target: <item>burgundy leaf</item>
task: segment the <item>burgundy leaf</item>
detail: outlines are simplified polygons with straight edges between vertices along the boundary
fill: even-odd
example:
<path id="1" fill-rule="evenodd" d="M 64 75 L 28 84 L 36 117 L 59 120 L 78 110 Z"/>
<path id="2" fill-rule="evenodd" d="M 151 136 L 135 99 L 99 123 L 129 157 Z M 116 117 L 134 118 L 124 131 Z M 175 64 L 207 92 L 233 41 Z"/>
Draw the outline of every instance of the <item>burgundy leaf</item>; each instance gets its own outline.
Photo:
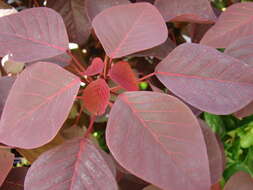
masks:
<path id="1" fill-rule="evenodd" d="M 5 181 L 1 187 L 0 190 L 24 190 L 24 182 L 25 178 L 28 168 L 26 167 L 19 167 L 15 168 L 12 168 Z"/>
<path id="2" fill-rule="evenodd" d="M 216 17 L 213 11 L 210 3 L 209 0 L 186 0 L 188 1 L 182 0 L 156 0 L 154 4 L 159 10 L 163 16 L 165 20 L 166 21 L 181 22 L 185 22 L 206 23 L 211 23 L 215 22 L 216 18 Z"/>
<path id="3" fill-rule="evenodd" d="M 160 44 L 166 41 L 168 34 L 167 28 L 164 21 L 162 17 L 158 11 L 154 6 L 149 3 L 134 3 L 136 4 L 121 5 L 110 8 L 105 10 L 98 15 L 94 18 L 92 24 L 95 30 L 96 34 L 103 46 L 105 50 L 107 55 L 112 58 L 117 58 L 125 56 L 135 52 L 140 51 L 151 48 Z"/>
<path id="4" fill-rule="evenodd" d="M 197 108 L 204 111 L 216 114 L 229 114 L 238 111 L 252 101 L 253 86 L 253 80 L 252 76 L 253 72 L 253 68 L 247 64 L 217 51 L 213 48 L 197 44 L 187 44 L 187 43 L 179 46 L 170 53 L 156 68 L 156 75 L 163 84 L 174 93 L 188 103 Z"/>
<path id="5" fill-rule="evenodd" d="M 101 115 L 104 113 L 109 102 L 110 94 L 110 90 L 107 84 L 104 79 L 97 79 L 97 80 L 90 83 L 85 89 L 82 96 L 84 106 L 88 111 L 94 115 Z"/>
<path id="6" fill-rule="evenodd" d="M 176 45 L 173 41 L 172 42 L 170 38 L 166 38 L 168 39 L 162 44 L 157 46 L 150 49 L 135 53 L 135 54 L 132 55 L 134 56 L 153 56 L 161 60 L 165 58 L 176 46 Z"/>
<path id="7" fill-rule="evenodd" d="M 222 13 L 215 25 L 211 28 L 207 32 L 202 39 L 200 43 L 217 48 L 225 48 L 229 46 L 229 44 L 230 44 L 239 38 L 247 36 L 253 34 L 253 22 L 252 18 L 253 14 L 253 3 L 251 2 L 244 2 L 246 3 L 241 3 L 233 4 L 232 6 L 228 7 L 226 11 Z"/>
<path id="8" fill-rule="evenodd" d="M 221 186 L 218 182 L 217 184 L 212 185 L 211 190 L 222 190 Z"/>
<path id="9" fill-rule="evenodd" d="M 11 89 L 3 111 L 0 123 L 0 141 L 5 144 L 22 148 L 29 149 L 35 148 L 44 145 L 54 138 L 67 117 L 78 91 L 80 84 L 80 79 L 56 65 L 51 63 L 41 62 L 29 67 L 22 72 L 15 81 Z M 15 119 L 13 119 L 13 115 L 15 115 Z"/>
<path id="10" fill-rule="evenodd" d="M 15 77 L 10 77 L 6 76 L 4 77 L 0 77 L 0 116 L 1 116 L 3 108 L 4 108 L 4 105 L 8 96 L 10 90 L 15 80 Z"/>
<path id="11" fill-rule="evenodd" d="M 48 0 L 47 3 L 47 7 L 49 7 L 55 10 L 60 13 L 63 18 L 64 22 L 66 26 L 69 37 L 71 42 L 75 42 L 81 45 L 85 44 L 88 39 L 91 32 L 91 24 L 86 11 L 86 7 L 85 4 L 86 0 Z"/>
<path id="12" fill-rule="evenodd" d="M 235 115 L 235 116 L 239 118 L 243 118 L 249 116 L 253 114 L 253 102 L 250 102 L 249 104 L 240 110 L 233 114 Z"/>
<path id="13" fill-rule="evenodd" d="M 67 142 L 55 148 L 50 150 L 43 154 L 33 163 L 31 167 L 28 171 L 27 176 L 25 180 L 25 190 L 29 190 L 33 189 L 40 190 L 92 190 L 94 189 L 117 190 L 117 184 L 113 175 L 109 167 L 101 154 L 102 151 L 89 140 L 84 138 L 78 138 Z"/>
<path id="14" fill-rule="evenodd" d="M 0 149 L 0 186 L 2 185 L 4 181 L 12 167 L 14 159 L 14 154 L 11 153 L 7 151 L 3 150 Z"/>
<path id="15" fill-rule="evenodd" d="M 212 24 L 200 24 L 190 23 L 187 27 L 188 32 L 190 33 L 191 41 L 194 43 L 199 43 L 202 38 L 207 31 L 214 25 Z"/>
<path id="16" fill-rule="evenodd" d="M 127 0 L 86 0 L 87 13 L 91 21 L 95 18 L 94 17 L 104 10 L 111 7 L 118 5 L 128 4 L 131 3 Z"/>
<path id="17" fill-rule="evenodd" d="M 168 95 L 152 92 L 127 92 L 120 95 L 114 104 L 110 113 L 109 119 L 106 130 L 106 136 L 107 144 L 114 158 L 126 169 L 130 172 L 146 181 L 151 183 L 163 189 L 201 190 L 211 188 L 208 160 L 204 138 L 197 120 L 189 108 L 176 98 Z"/>
<path id="18" fill-rule="evenodd" d="M 225 50 L 225 53 L 235 58 L 243 61 L 247 63 L 248 64 L 253 66 L 253 35 L 249 35 L 251 36 L 245 36 L 247 37 L 240 38 L 231 43 Z"/>
<path id="19" fill-rule="evenodd" d="M 41 8 L 34 8 L 25 10 L 19 13 L 6 16 L 0 18 L 0 23 L 1 27 L 0 34 L 0 56 L 5 56 L 3 55 L 9 54 L 13 55 L 13 60 L 23 62 L 30 62 L 59 55 L 66 51 L 68 48 L 68 39 L 64 24 L 62 19 L 60 15 L 51 9 L 45 8 L 39 7 Z"/>
<path id="20" fill-rule="evenodd" d="M 137 91 L 138 89 L 138 81 L 131 67 L 128 63 L 128 62 L 121 61 L 112 66 L 111 71 L 110 69 L 109 75 L 113 81 L 114 81 L 124 88 L 129 91 Z"/>
<path id="21" fill-rule="evenodd" d="M 244 172 L 240 171 L 233 175 L 227 182 L 224 188 L 224 190 L 252 190 L 253 186 L 253 181 L 252 177 L 248 174 Z"/>
<path id="22" fill-rule="evenodd" d="M 210 127 L 208 127 L 206 123 L 204 121 L 200 120 L 199 121 L 205 140 L 207 149 L 207 152 L 209 161 L 209 165 L 211 177 L 211 183 L 214 184 L 218 183 L 221 180 L 225 165 L 225 159 L 224 161 L 225 156 L 224 149 L 221 149 L 220 145 L 217 139 L 216 134 L 212 131 Z"/>
<path id="23" fill-rule="evenodd" d="M 93 59 L 91 64 L 86 70 L 84 74 L 88 76 L 92 76 L 98 74 L 102 72 L 104 68 L 104 63 L 102 59 L 98 57 L 97 57 Z"/>
<path id="24" fill-rule="evenodd" d="M 154 4 L 155 0 L 136 0 L 136 2 L 148 2 L 152 4 Z"/>

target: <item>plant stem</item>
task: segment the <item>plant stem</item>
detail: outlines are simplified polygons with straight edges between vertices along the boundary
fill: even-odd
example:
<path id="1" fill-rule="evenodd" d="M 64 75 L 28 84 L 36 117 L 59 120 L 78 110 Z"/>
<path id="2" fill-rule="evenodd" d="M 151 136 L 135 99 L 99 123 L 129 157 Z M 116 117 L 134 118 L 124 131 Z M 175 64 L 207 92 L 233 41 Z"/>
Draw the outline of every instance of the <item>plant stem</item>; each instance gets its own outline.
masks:
<path id="1" fill-rule="evenodd" d="M 83 66 L 78 60 L 71 52 L 70 50 L 67 50 L 68 55 L 71 56 L 71 57 L 78 68 L 81 73 L 85 72 L 85 68 Z"/>
<path id="2" fill-rule="evenodd" d="M 139 82 L 151 77 L 155 75 L 157 73 L 154 72 L 152 73 L 151 73 L 137 80 L 139 81 Z"/>
<path id="3" fill-rule="evenodd" d="M 87 130 L 84 135 L 84 138 L 86 138 L 91 134 L 93 130 L 94 122 L 96 118 L 95 116 L 90 116 L 90 121 L 89 126 Z"/>

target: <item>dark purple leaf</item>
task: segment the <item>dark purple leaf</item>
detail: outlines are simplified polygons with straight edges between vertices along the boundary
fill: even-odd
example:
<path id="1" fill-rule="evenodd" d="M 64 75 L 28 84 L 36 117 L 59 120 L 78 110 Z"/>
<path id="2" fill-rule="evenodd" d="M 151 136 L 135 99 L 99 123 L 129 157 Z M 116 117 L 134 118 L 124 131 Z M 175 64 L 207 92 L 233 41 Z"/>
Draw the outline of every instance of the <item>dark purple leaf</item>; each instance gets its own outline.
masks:
<path id="1" fill-rule="evenodd" d="M 131 54 L 135 52 L 140 51 L 151 48 L 160 44 L 166 41 L 168 34 L 167 28 L 163 19 L 158 10 L 154 6 L 149 3 L 137 3 L 133 4 L 115 6 L 102 12 L 94 18 L 92 24 L 95 30 L 96 34 L 103 46 L 105 50 L 107 55 L 112 58 L 117 58 L 125 56 Z"/>
<path id="2" fill-rule="evenodd" d="M 40 62 L 29 67 L 20 74 L 15 81 L 11 89 L 3 111 L 0 123 L 0 141 L 5 144 L 12 146 L 28 149 L 36 148 L 45 144 L 54 138 L 67 117 L 78 91 L 80 84 L 80 79 L 74 75 L 70 73 L 58 66 L 52 63 Z M 13 119 L 13 115 L 15 115 L 15 119 Z"/>
<path id="3" fill-rule="evenodd" d="M 24 182 L 25 178 L 28 168 L 24 167 L 19 167 L 15 168 L 12 168 L 5 181 L 1 187 L 0 190 L 24 190 Z"/>
<path id="4" fill-rule="evenodd" d="M 211 28 L 207 32 L 202 39 L 200 43 L 217 48 L 224 48 L 228 47 L 231 43 L 238 39 L 249 35 L 253 35 L 253 20 L 251 19 L 253 15 L 253 3 L 251 2 L 244 2 L 246 3 L 241 3 L 233 4 L 232 6 L 228 7 L 226 11 L 222 13 L 215 25 Z"/>
<path id="5" fill-rule="evenodd" d="M 47 3 L 47 7 L 49 7 L 55 10 L 60 13 L 60 14 L 63 18 L 64 22 L 66 26 L 70 41 L 75 42 L 81 45 L 85 44 L 88 39 L 91 32 L 91 24 L 86 11 L 85 0 L 48 0 Z"/>
<path id="6" fill-rule="evenodd" d="M 27 176 L 25 180 L 25 190 L 29 190 L 33 189 L 40 190 L 92 190 L 94 189 L 117 190 L 117 184 L 115 179 L 106 161 L 101 154 L 102 150 L 101 150 L 91 141 L 87 139 L 83 138 L 78 138 L 68 141 L 62 145 L 50 150 L 43 154 L 33 163 L 31 167 L 28 171 Z"/>
<path id="7" fill-rule="evenodd" d="M 210 24 L 202 24 L 190 23 L 187 27 L 187 29 L 190 35 L 191 39 L 192 42 L 195 43 L 199 43 L 202 38 L 207 31 L 214 25 Z"/>
<path id="8" fill-rule="evenodd" d="M 128 4 L 131 3 L 127 0 L 86 0 L 87 13 L 91 21 L 95 18 L 94 17 L 104 10 L 111 7 L 118 5 Z"/>
<path id="9" fill-rule="evenodd" d="M 68 39 L 64 24 L 62 19 L 60 15 L 56 12 L 51 9 L 45 8 L 39 7 L 41 8 L 35 8 L 24 10 L 19 13 L 6 16 L 0 18 L 0 23 L 1 27 L 0 34 L 0 56 L 4 56 L 8 54 L 12 55 L 13 60 L 23 62 L 30 62 L 51 57 L 59 55 L 65 52 L 68 48 Z"/>
<path id="10" fill-rule="evenodd" d="M 156 68 L 156 75 L 165 86 L 179 97 L 188 103 L 197 108 L 204 111 L 216 114 L 229 114 L 238 111 L 252 101 L 253 85 L 253 80 L 252 76 L 253 72 L 253 68 L 243 62 L 226 55 L 210 47 L 208 47 L 203 45 L 186 43 L 179 46 L 170 53 Z"/>
<path id="11" fill-rule="evenodd" d="M 240 171 L 233 175 L 227 182 L 224 188 L 224 190 L 252 190 L 253 186 L 253 181 L 252 177 L 248 174 L 244 172 Z"/>
<path id="12" fill-rule="evenodd" d="M 213 11 L 210 3 L 209 0 L 186 0 L 188 1 L 182 0 L 156 0 L 154 4 L 159 10 L 163 16 L 165 20 L 166 21 L 181 22 L 185 22 L 206 23 L 211 23 L 215 22 L 216 18 L 216 17 Z"/>
<path id="13" fill-rule="evenodd" d="M 174 97 L 164 94 L 152 92 L 128 92 L 120 95 L 112 107 L 106 129 L 106 136 L 107 144 L 114 158 L 126 169 L 133 174 L 163 189 L 189 189 L 200 190 L 209 189 L 211 185 L 207 153 L 204 138 L 197 120 L 189 108 L 180 101 Z"/>
<path id="14" fill-rule="evenodd" d="M 0 186 L 2 185 L 4 181 L 12 167 L 14 159 L 14 154 L 11 153 L 7 151 L 3 150 L 0 149 Z"/>

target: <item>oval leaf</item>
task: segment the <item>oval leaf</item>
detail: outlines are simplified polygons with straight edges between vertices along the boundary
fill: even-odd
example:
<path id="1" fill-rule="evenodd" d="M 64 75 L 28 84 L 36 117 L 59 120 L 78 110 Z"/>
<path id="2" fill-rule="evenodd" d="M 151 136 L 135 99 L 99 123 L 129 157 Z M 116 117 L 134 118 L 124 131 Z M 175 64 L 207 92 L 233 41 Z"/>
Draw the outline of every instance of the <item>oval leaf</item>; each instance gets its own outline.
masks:
<path id="1" fill-rule="evenodd" d="M 8 174 L 12 167 L 14 159 L 14 154 L 11 153 L 7 151 L 3 150 L 0 149 L 0 188 Z"/>
<path id="2" fill-rule="evenodd" d="M 85 89 L 82 96 L 84 107 L 91 113 L 95 115 L 101 115 L 104 113 L 109 102 L 110 94 L 110 90 L 107 84 L 104 79 L 97 79 L 97 80 L 90 83 Z"/>
<path id="3" fill-rule="evenodd" d="M 51 9 L 40 7 L 42 8 L 34 8 L 25 10 L 19 13 L 6 16 L 0 18 L 0 23 L 1 27 L 0 34 L 0 56 L 3 56 L 11 53 L 13 60 L 21 62 L 28 62 L 35 61 L 41 59 L 55 56 L 64 53 L 68 48 L 68 39 L 64 24 L 62 19 L 60 15 L 56 12 Z"/>
<path id="4" fill-rule="evenodd" d="M 117 190 L 117 184 L 111 171 L 107 163 L 103 157 L 102 152 L 99 148 L 94 145 L 90 140 L 83 138 L 76 138 L 48 151 L 40 156 L 32 165 L 28 171 L 27 176 L 25 180 L 25 190 L 29 190 L 33 189 L 40 190 L 86 190 L 98 189 L 113 190 Z"/>
<path id="5" fill-rule="evenodd" d="M 253 3 L 251 2 L 243 3 L 237 3 L 227 8 L 227 10 L 221 14 L 218 20 L 214 26 L 207 31 L 207 32 L 202 39 L 200 43 L 217 48 L 225 48 L 234 41 L 238 39 L 239 38 L 247 36 L 253 34 L 253 19 L 252 21 L 253 13 Z"/>
<path id="6" fill-rule="evenodd" d="M 118 5 L 127 4 L 131 3 L 130 2 L 129 0 L 86 0 L 86 3 L 87 13 L 91 21 L 95 18 L 94 17 L 104 10 L 111 7 Z"/>
<path id="7" fill-rule="evenodd" d="M 127 170 L 146 181 L 151 183 L 162 189 L 198 190 L 209 189 L 211 185 L 210 180 L 208 160 L 204 138 L 197 120 L 189 108 L 176 98 L 168 95 L 152 92 L 128 92 L 120 95 L 111 110 L 106 130 L 106 138 L 108 146 L 115 159 Z"/>
<path id="8" fill-rule="evenodd" d="M 243 62 L 221 53 L 214 49 L 203 45 L 195 44 L 187 44 L 187 43 L 179 46 L 170 53 L 156 68 L 156 75 L 163 84 L 174 93 L 188 103 L 201 110 L 219 115 L 224 114 L 229 114 L 238 111 L 252 101 L 253 85 L 253 80 L 252 76 L 253 72 L 253 68 Z"/>
<path id="9" fill-rule="evenodd" d="M 154 5 L 156 6 L 163 16 L 165 20 L 166 21 L 181 22 L 185 22 L 206 23 L 213 23 L 216 19 L 216 17 L 213 11 L 210 3 L 209 0 L 186 0 L 188 1 L 182 0 L 156 0 Z"/>
<path id="10" fill-rule="evenodd" d="M 97 57 L 93 59 L 91 64 L 86 70 L 84 73 L 84 75 L 91 76 L 98 74 L 102 72 L 104 68 L 104 63 L 102 59 L 98 57 Z"/>
<path id="11" fill-rule="evenodd" d="M 63 19 L 67 29 L 68 35 L 70 39 L 71 42 L 73 42 L 77 43 L 81 45 L 85 44 L 88 39 L 91 32 L 91 23 L 87 15 L 85 2 L 88 0 L 47 0 L 47 4 L 46 6 L 55 10 L 60 13 Z"/>
<path id="12" fill-rule="evenodd" d="M 224 190 L 252 190 L 253 186 L 253 181 L 252 177 L 248 174 L 244 172 L 240 171 L 233 175 L 227 182 L 224 188 Z"/>
<path id="13" fill-rule="evenodd" d="M 113 81 L 117 83 L 124 88 L 129 91 L 137 91 L 138 89 L 138 82 L 136 77 L 131 67 L 128 63 L 128 62 L 121 61 L 112 66 L 111 71 L 110 69 L 109 75 Z"/>
<path id="14" fill-rule="evenodd" d="M 134 3 L 136 4 L 123 5 L 115 6 L 111 8 L 105 10 L 96 16 L 93 20 L 92 25 L 94 28 L 96 34 L 103 46 L 105 50 L 107 55 L 112 58 L 117 58 L 125 56 L 135 52 L 151 48 L 160 44 L 166 41 L 168 34 L 167 28 L 163 19 L 158 10 L 154 6 L 149 3 Z"/>
<path id="15" fill-rule="evenodd" d="M 35 148 L 45 144 L 54 138 L 66 119 L 76 96 L 80 85 L 80 79 L 56 65 L 51 63 L 41 62 L 29 67 L 22 72 L 15 81 L 11 89 L 3 111 L 0 123 L 0 141 L 5 144 L 12 146 L 29 149 Z M 15 119 L 13 119 L 13 115 L 15 115 Z"/>

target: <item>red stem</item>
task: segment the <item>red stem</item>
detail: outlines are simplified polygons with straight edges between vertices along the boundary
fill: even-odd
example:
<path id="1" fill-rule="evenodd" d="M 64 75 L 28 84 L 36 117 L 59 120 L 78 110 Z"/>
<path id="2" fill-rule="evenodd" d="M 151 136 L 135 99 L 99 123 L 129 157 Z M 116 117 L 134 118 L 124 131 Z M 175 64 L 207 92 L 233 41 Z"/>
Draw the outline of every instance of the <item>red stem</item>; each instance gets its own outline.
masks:
<path id="1" fill-rule="evenodd" d="M 91 134 L 93 130 L 94 122 L 96 118 L 95 116 L 90 116 L 90 121 L 89 126 L 87 130 L 84 135 L 84 138 L 86 138 Z"/>
<path id="2" fill-rule="evenodd" d="M 139 82 L 149 78 L 155 75 L 157 73 L 154 72 L 152 73 L 151 73 L 137 80 L 139 81 Z"/>
<path id="3" fill-rule="evenodd" d="M 76 65 L 82 74 L 83 71 L 84 72 L 85 72 L 85 68 L 84 67 L 72 53 L 70 50 L 67 50 L 68 55 L 71 56 L 71 57 Z"/>
<path id="4" fill-rule="evenodd" d="M 104 61 L 105 66 L 104 67 L 103 73 L 103 77 L 106 81 L 107 75 L 108 65 L 109 63 L 108 62 L 109 58 L 106 54 Z"/>

